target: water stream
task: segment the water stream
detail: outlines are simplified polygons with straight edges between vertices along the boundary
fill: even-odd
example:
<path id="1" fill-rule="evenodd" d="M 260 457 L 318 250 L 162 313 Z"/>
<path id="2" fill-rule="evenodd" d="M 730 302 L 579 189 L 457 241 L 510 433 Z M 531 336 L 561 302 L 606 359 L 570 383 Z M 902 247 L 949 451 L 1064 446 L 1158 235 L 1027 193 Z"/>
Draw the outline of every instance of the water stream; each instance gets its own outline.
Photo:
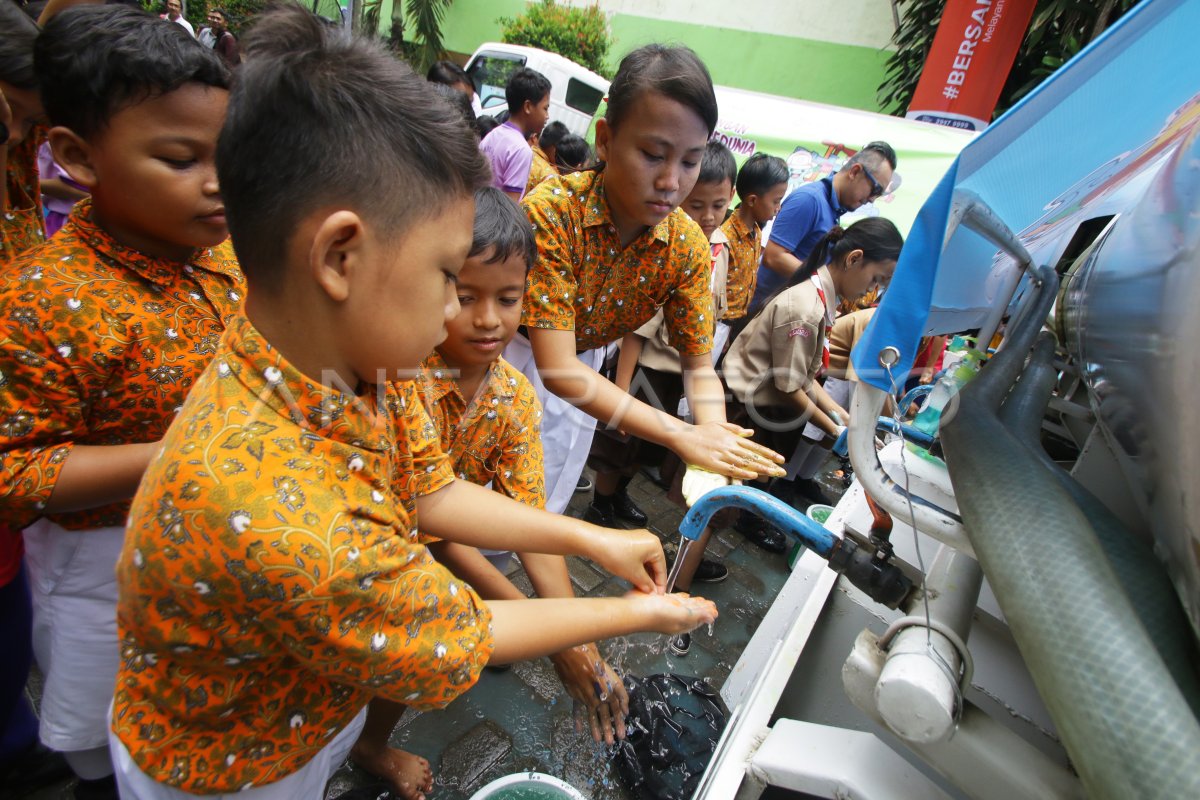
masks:
<path id="1" fill-rule="evenodd" d="M 675 559 L 670 569 L 666 585 L 666 592 L 670 594 L 673 590 L 680 571 L 688 553 L 695 542 L 685 537 L 681 536 L 680 543 Z"/>

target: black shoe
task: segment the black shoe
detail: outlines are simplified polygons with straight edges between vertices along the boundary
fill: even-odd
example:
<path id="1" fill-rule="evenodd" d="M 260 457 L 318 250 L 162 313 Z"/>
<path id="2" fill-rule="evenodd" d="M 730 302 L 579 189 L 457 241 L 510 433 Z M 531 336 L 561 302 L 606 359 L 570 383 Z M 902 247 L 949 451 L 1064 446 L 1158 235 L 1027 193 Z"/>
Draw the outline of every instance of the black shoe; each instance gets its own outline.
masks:
<path id="1" fill-rule="evenodd" d="M 827 496 L 819 483 L 813 479 L 797 479 L 793 482 L 797 500 L 803 499 L 806 504 L 821 504 L 833 506 L 837 503 Z"/>
<path id="2" fill-rule="evenodd" d="M 72 773 L 62 755 L 36 742 L 0 765 L 0 785 L 3 789 L 5 797 L 22 797 L 50 787 L 71 777 Z"/>
<path id="3" fill-rule="evenodd" d="M 756 527 L 742 531 L 744 538 L 761 548 L 771 553 L 782 554 L 787 550 L 787 536 L 770 524 L 762 522 Z"/>
<path id="4" fill-rule="evenodd" d="M 585 476 L 581 475 L 574 490 L 576 493 L 593 491 L 594 486 L 593 481 Z"/>
<path id="5" fill-rule="evenodd" d="M 88 780 L 79 779 L 75 787 L 73 796 L 75 800 L 119 800 L 115 776 L 111 775 L 103 778 Z"/>
<path id="6" fill-rule="evenodd" d="M 600 507 L 594 502 L 587 507 L 583 516 L 584 521 L 598 526 L 617 529 L 621 527 L 617 523 L 611 505 Z"/>
<path id="7" fill-rule="evenodd" d="M 699 564 L 693 576 L 692 580 L 696 582 L 709 583 L 718 583 L 724 581 L 728 576 L 729 572 L 727 567 L 721 563 L 704 559 Z"/>
<path id="8" fill-rule="evenodd" d="M 616 517 L 640 527 L 644 527 L 648 521 L 648 517 L 633 501 L 625 490 L 615 494 L 612 499 L 612 505 L 613 513 Z"/>
<path id="9" fill-rule="evenodd" d="M 691 642 L 689 633 L 682 633 L 670 639 L 668 643 L 669 650 L 675 655 L 681 657 L 686 656 L 690 649 Z"/>

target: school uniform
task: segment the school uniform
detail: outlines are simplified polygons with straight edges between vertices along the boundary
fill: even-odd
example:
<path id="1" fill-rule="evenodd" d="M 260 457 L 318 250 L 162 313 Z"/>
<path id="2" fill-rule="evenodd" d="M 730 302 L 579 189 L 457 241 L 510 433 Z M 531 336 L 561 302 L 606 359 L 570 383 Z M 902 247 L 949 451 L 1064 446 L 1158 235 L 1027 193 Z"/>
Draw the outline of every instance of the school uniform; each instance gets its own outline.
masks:
<path id="1" fill-rule="evenodd" d="M 717 229 L 727 240 L 728 260 L 728 272 L 726 293 L 727 309 L 724 319 L 731 321 L 743 318 L 746 314 L 755 291 L 758 265 L 762 252 L 761 233 L 757 225 L 747 225 L 736 211 Z"/>
<path id="2" fill-rule="evenodd" d="M 544 180 L 521 202 L 533 225 L 539 254 L 528 276 L 522 317 L 525 327 L 574 331 L 579 360 L 594 370 L 603 368 L 604 349 L 638 328 L 662 310 L 672 344 L 683 355 L 707 355 L 713 350 L 714 320 L 709 286 L 711 258 L 707 242 L 699 226 L 678 208 L 623 249 L 604 194 L 604 171 L 586 171 Z M 536 368 L 527 337 L 517 336 L 505 351 L 505 358 L 529 378 L 543 405 L 542 433 L 546 457 L 547 510 L 560 513 L 566 509 L 586 460 L 597 421 L 546 389 Z"/>
<path id="3" fill-rule="evenodd" d="M 827 267 L 822 267 L 813 277 L 783 291 L 758 314 L 735 339 L 723 361 L 723 376 L 734 399 L 731 421 L 756 430 L 756 438 L 781 453 L 792 453 L 800 443 L 805 426 L 790 395 L 807 388 L 820 376 L 827 362 L 827 331 L 832 325 L 837 300 Z"/>
<path id="4" fill-rule="evenodd" d="M 681 362 L 678 351 L 673 347 L 663 313 L 659 313 L 633 333 L 643 340 L 637 368 L 629 392 L 637 399 L 672 415 L 684 418 L 690 416 L 686 405 Z M 667 451 L 661 446 L 599 425 L 588 459 L 588 466 L 597 471 L 622 472 L 637 464 L 660 464 Z M 726 292 L 729 258 L 728 242 L 723 232 L 719 229 L 714 231 L 710 244 L 712 263 L 710 287 L 715 323 L 713 357 L 717 356 L 724 347 L 730 327 L 722 321 L 727 312 Z M 609 365 L 615 367 L 613 358 Z"/>
<path id="5" fill-rule="evenodd" d="M 366 397 L 343 394 L 302 375 L 242 316 L 232 322 L 211 365 L 201 376 L 164 441 L 163 455 L 149 468 L 132 506 L 126 540 L 117 568 L 122 656 L 112 714 L 112 733 L 122 797 L 179 797 L 162 786 L 192 794 L 234 793 L 256 800 L 320 796 L 296 788 L 323 785 L 356 735 L 367 702 L 376 695 L 420 709 L 441 708 L 475 683 L 493 648 L 490 612 L 470 587 L 454 578 L 418 541 L 416 499 L 448 485 L 455 477 L 412 383 L 382 385 Z"/>
<path id="6" fill-rule="evenodd" d="M 558 174 L 557 168 L 550 163 L 546 155 L 540 146 L 535 145 L 531 147 L 532 153 L 532 159 L 525 191 L 526 195 L 545 179 Z"/>
<path id="7" fill-rule="evenodd" d="M 40 738 L 47 746 L 64 751 L 90 750 L 107 744 L 107 711 L 118 660 L 115 613 L 117 591 L 113 571 L 123 540 L 128 501 L 70 513 L 43 513 L 71 448 L 152 442 L 161 438 L 197 377 L 211 359 L 225 325 L 243 304 L 244 281 L 229 243 L 198 251 L 187 265 L 153 258 L 119 244 L 93 221 L 89 200 L 79 203 L 57 237 L 14 260 L 0 279 L 0 305 L 6 309 L 4 338 L 0 343 L 0 376 L 0 522 L 22 529 L 34 609 L 33 640 L 36 657 L 46 677 L 41 707 Z"/>
<path id="8" fill-rule="evenodd" d="M 46 141 L 47 128 L 36 125 L 18 145 L 8 149 L 5 179 L 7 188 L 7 207 L 4 214 L 0 215 L 0 262 L 7 263 L 45 240 L 44 215 L 39 183 L 38 154 L 41 143 Z"/>
<path id="9" fill-rule="evenodd" d="M 528 379 L 501 358 L 491 363 L 474 397 L 466 399 L 440 354 L 434 352 L 424 362 L 414 386 L 437 431 L 442 451 L 449 455 L 456 478 L 490 488 L 514 500 L 536 508 L 544 508 L 546 502 L 543 449 L 540 433 L 542 408 Z M 500 568 L 507 565 L 512 553 L 480 548 L 481 552 Z M 424 534 L 425 541 L 436 540 Z"/>

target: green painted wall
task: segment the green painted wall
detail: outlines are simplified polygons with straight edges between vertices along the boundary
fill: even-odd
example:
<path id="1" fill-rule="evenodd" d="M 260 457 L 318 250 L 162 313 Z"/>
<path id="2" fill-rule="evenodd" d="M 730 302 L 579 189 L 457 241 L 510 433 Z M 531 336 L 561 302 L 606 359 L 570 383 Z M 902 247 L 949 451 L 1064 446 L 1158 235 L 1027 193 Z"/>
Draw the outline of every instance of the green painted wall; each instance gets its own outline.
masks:
<path id="1" fill-rule="evenodd" d="M 616 14 L 611 21 L 613 40 L 611 59 L 613 67 L 627 51 L 653 41 L 684 44 L 694 49 L 704 60 L 718 84 L 801 99 L 880 112 L 875 92 L 883 79 L 887 52 L 871 48 L 734 30 L 728 30 L 622 14 Z M 520 15 L 527 4 L 522 0 L 453 0 L 443 23 L 443 36 L 447 50 L 470 55 L 481 42 L 500 40 L 499 17 Z M 385 30 L 389 27 L 392 0 L 385 0 L 381 22 Z"/>

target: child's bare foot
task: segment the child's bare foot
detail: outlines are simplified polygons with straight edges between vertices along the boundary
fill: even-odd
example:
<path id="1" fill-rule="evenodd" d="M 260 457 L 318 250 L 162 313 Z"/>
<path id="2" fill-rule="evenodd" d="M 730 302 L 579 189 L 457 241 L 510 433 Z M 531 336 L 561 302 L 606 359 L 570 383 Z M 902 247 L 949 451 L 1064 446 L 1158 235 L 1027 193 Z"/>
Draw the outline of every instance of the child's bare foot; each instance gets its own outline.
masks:
<path id="1" fill-rule="evenodd" d="M 394 791 L 404 800 L 425 800 L 426 794 L 432 790 L 432 772 L 428 761 L 424 758 L 400 749 L 385 747 L 381 749 L 365 746 L 361 740 L 352 749 L 350 757 L 359 767 L 389 783 Z"/>
<path id="2" fill-rule="evenodd" d="M 719 614 L 713 602 L 700 597 L 693 597 L 686 593 L 660 594 L 648 594 L 635 591 L 627 593 L 626 597 L 644 604 L 652 620 L 653 629 L 665 634 L 675 634 L 688 632 L 702 625 L 714 622 Z"/>

